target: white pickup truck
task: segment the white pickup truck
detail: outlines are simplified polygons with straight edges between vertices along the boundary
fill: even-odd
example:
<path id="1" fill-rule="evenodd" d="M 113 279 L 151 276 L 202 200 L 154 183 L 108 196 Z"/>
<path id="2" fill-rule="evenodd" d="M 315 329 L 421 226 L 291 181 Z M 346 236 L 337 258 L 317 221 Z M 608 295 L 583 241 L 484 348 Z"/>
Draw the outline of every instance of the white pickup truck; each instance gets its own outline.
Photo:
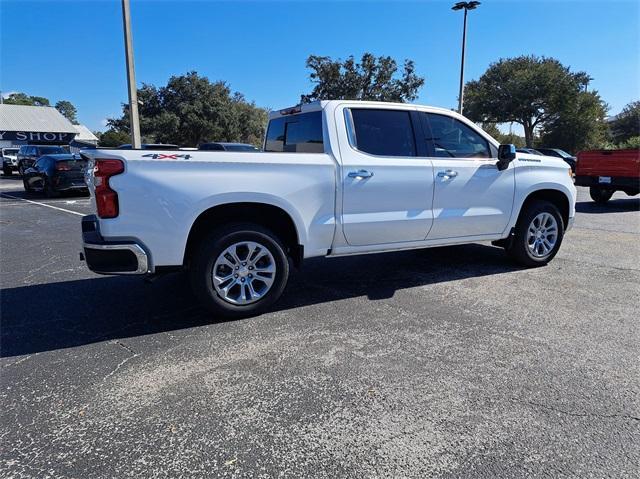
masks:
<path id="1" fill-rule="evenodd" d="M 544 265 L 554 257 L 574 217 L 576 193 L 569 166 L 560 158 L 515 153 L 514 145 L 501 145 L 465 117 L 448 110 L 417 105 L 335 100 L 316 102 L 271 113 L 262 152 L 157 151 L 139 150 L 88 150 L 83 153 L 90 159 L 86 178 L 97 214 L 82 218 L 84 257 L 90 269 L 98 273 L 152 275 L 179 268 L 188 270 L 194 290 L 204 305 L 216 314 L 234 318 L 260 313 L 277 300 L 286 286 L 290 265 L 300 266 L 304 258 L 372 253 L 486 241 L 502 247 L 517 261 L 528 266 Z"/>

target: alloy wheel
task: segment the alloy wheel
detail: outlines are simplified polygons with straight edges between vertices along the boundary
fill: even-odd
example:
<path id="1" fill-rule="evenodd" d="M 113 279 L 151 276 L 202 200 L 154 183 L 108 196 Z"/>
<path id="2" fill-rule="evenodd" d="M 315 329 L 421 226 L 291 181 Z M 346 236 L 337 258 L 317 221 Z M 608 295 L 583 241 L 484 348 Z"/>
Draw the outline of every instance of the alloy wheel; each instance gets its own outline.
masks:
<path id="1" fill-rule="evenodd" d="M 249 241 L 235 243 L 223 250 L 214 263 L 212 274 L 213 284 L 218 294 L 226 301 L 235 305 L 247 305 L 262 299 L 269 291 L 274 283 L 276 272 L 276 261 L 267 247 L 257 242 Z"/>
<path id="2" fill-rule="evenodd" d="M 527 246 L 531 255 L 536 258 L 543 258 L 551 254 L 555 246 L 558 239 L 558 224 L 555 217 L 551 213 L 544 212 L 535 216 L 528 227 L 527 234 Z"/>

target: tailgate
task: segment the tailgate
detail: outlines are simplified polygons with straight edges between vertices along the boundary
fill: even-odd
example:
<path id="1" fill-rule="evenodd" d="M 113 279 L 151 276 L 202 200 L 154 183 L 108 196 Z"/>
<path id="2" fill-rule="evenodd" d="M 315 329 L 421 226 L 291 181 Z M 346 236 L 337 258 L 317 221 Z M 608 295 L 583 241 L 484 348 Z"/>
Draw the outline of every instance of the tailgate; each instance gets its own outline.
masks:
<path id="1" fill-rule="evenodd" d="M 624 150 L 604 150 L 582 151 L 578 153 L 577 157 L 576 176 L 598 176 L 621 177 L 640 177 L 640 150 L 628 149 Z"/>

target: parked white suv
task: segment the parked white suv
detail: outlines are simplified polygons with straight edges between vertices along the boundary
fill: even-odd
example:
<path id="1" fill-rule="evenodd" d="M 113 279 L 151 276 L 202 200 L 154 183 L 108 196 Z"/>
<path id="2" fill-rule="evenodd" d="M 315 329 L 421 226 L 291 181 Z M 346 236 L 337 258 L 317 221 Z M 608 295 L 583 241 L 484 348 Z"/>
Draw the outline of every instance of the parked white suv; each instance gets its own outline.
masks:
<path id="1" fill-rule="evenodd" d="M 179 268 L 188 269 L 194 289 L 203 304 L 216 314 L 238 317 L 260 313 L 280 297 L 288 279 L 290 263 L 299 266 L 304 258 L 368 253 L 487 241 L 503 247 L 517 261 L 528 266 L 544 265 L 554 257 L 574 217 L 576 192 L 569 167 L 559 158 L 515 153 L 514 145 L 500 145 L 473 123 L 452 111 L 416 105 L 349 101 L 322 101 L 271 113 L 263 152 L 247 153 L 196 151 L 88 150 L 85 154 L 90 157 L 87 178 L 97 213 L 83 219 L 84 256 L 91 271 L 108 274 L 155 274 Z"/>

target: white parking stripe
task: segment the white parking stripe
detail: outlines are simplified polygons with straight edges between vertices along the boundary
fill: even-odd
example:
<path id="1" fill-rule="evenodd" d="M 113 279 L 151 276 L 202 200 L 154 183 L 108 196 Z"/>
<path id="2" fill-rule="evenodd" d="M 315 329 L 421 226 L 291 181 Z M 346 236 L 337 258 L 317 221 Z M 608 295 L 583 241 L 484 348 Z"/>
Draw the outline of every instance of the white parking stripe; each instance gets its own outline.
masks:
<path id="1" fill-rule="evenodd" d="M 50 208 L 64 212 L 72 214 L 81 216 L 85 216 L 85 214 L 70 210 L 58 207 L 43 203 L 35 201 L 29 200 L 4 193 L 0 193 L 1 196 L 26 202 Z"/>

